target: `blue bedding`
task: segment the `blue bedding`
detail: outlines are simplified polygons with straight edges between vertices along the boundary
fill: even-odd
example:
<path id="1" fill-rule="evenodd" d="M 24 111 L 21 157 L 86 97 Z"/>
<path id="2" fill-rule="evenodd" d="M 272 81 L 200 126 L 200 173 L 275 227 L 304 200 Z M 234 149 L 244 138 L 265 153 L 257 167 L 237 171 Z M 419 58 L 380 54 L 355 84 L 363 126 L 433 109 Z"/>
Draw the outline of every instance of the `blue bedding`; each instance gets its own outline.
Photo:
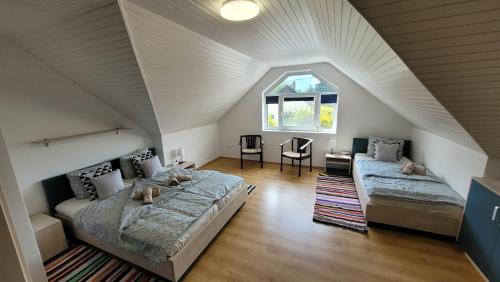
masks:
<path id="1" fill-rule="evenodd" d="M 429 170 L 426 176 L 416 175 L 406 175 L 401 173 L 401 164 L 394 162 L 387 162 L 371 160 L 357 160 L 356 164 L 359 170 L 363 184 L 368 196 L 372 196 L 389 197 L 416 201 L 436 203 L 444 203 L 463 207 L 465 202 L 463 198 L 441 179 L 433 174 Z"/>

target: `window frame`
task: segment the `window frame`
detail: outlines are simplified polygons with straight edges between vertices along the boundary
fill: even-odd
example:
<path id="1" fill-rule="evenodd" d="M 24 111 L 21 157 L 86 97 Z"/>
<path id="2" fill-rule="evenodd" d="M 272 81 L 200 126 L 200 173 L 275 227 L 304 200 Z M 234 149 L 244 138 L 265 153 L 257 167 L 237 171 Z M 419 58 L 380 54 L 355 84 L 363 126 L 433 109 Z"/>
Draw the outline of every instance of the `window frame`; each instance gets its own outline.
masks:
<path id="1" fill-rule="evenodd" d="M 262 92 L 262 131 L 287 132 L 323 133 L 336 134 L 338 119 L 340 93 L 339 88 L 328 81 L 315 72 L 310 70 L 304 71 L 293 71 L 284 73 L 274 82 Z M 314 100 L 314 124 L 312 128 L 296 126 L 285 126 L 283 123 L 283 117 L 284 99 L 289 97 L 304 98 L 308 98 L 312 97 Z M 329 86 L 335 91 L 333 92 L 316 92 L 294 93 L 282 93 L 278 95 L 273 95 L 271 93 L 275 88 L 290 76 L 308 75 L 309 74 L 313 76 Z M 320 122 L 321 100 L 322 95 L 337 95 L 337 101 L 335 104 L 335 112 L 332 129 L 322 129 Z M 278 127 L 268 127 L 268 105 L 266 102 L 266 97 L 271 97 L 274 96 L 278 96 Z"/>

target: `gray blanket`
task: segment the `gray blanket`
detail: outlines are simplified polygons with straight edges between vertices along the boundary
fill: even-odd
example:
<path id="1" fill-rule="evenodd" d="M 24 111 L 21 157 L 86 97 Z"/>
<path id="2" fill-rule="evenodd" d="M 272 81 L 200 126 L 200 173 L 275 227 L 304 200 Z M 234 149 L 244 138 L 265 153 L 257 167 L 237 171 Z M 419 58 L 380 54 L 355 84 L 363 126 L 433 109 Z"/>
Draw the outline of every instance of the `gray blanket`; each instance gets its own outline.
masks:
<path id="1" fill-rule="evenodd" d="M 441 179 L 436 176 L 429 171 L 426 176 L 414 175 L 406 175 L 401 173 L 401 163 L 366 160 L 357 160 L 356 163 L 360 172 L 364 186 L 369 196 L 393 197 L 416 201 L 451 204 L 463 207 L 465 202 L 463 198 Z"/>
<path id="2" fill-rule="evenodd" d="M 73 221 L 76 226 L 93 235 L 103 241 L 139 254 L 143 254 L 153 262 L 160 263 L 165 260 L 168 256 L 172 256 L 185 245 L 189 237 L 186 231 L 196 220 L 206 212 L 215 212 L 216 210 L 211 208 L 215 201 L 222 198 L 230 191 L 243 183 L 242 178 L 213 171 L 182 171 L 193 175 L 193 181 L 185 182 L 181 186 L 173 187 L 161 186 L 161 196 L 154 198 L 153 205 L 142 205 L 142 201 L 136 201 L 131 198 L 131 194 L 134 189 L 157 185 L 164 185 L 170 174 L 180 171 L 176 169 L 172 171 L 167 171 L 159 175 L 154 179 L 136 181 L 133 187 L 121 191 L 109 198 L 96 201 L 76 214 Z"/>

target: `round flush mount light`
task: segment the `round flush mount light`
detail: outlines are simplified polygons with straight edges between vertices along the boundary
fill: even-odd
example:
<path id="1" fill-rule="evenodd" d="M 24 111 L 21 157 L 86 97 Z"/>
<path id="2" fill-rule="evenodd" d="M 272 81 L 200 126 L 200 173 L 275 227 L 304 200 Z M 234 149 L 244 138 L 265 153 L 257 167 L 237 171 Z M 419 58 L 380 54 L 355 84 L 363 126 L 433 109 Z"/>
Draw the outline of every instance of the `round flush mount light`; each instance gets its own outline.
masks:
<path id="1" fill-rule="evenodd" d="M 222 7 L 220 11 L 221 16 L 226 19 L 232 21 L 243 21 L 251 19 L 255 17 L 259 14 L 259 8 L 255 2 L 250 0 L 230 0 L 225 2 Z"/>

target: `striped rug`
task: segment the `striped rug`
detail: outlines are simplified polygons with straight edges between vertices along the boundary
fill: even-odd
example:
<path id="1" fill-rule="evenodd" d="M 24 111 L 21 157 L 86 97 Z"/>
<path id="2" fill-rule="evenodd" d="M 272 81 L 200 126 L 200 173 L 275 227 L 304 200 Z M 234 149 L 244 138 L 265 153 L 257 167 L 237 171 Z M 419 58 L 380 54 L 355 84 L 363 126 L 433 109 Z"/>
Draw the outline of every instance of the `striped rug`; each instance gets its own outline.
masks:
<path id="1" fill-rule="evenodd" d="M 361 232 L 367 232 L 368 230 L 366 221 L 362 211 L 358 196 L 355 187 L 354 182 L 352 177 L 334 176 L 318 176 L 316 190 L 316 200 L 314 208 L 313 220 L 319 222 L 338 226 L 355 230 Z"/>
<path id="2" fill-rule="evenodd" d="M 56 257 L 45 263 L 45 270 L 47 274 L 48 281 L 67 281 L 71 282 L 78 281 L 160 281 L 166 281 L 166 280 L 141 270 L 124 261 L 115 258 L 95 248 L 82 244 L 76 244 L 64 252 Z"/>

